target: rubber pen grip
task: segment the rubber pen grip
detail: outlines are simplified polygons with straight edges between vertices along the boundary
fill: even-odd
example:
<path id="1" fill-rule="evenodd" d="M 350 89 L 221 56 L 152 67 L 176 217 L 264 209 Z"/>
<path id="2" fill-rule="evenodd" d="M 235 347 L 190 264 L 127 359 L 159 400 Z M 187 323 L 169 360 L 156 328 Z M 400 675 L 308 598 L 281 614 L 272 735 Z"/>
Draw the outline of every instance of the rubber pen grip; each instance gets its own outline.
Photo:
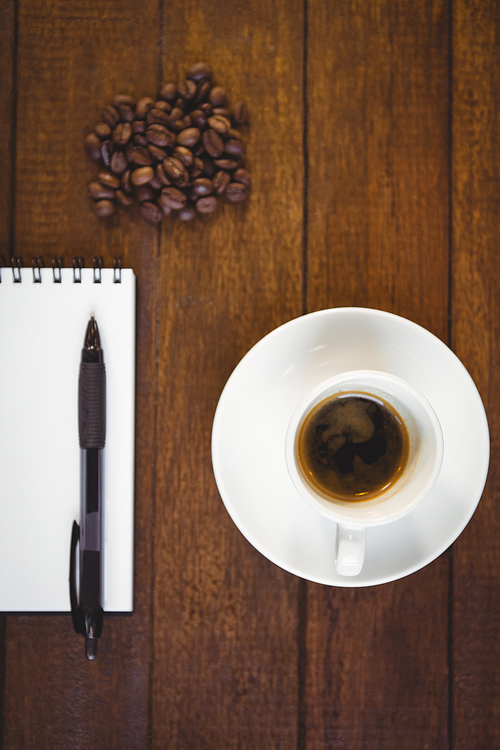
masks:
<path id="1" fill-rule="evenodd" d="M 80 366 L 79 383 L 79 435 L 80 447 L 86 449 L 95 448 L 104 449 L 106 432 L 106 410 L 105 406 L 106 396 L 106 376 L 104 362 L 82 362 Z"/>

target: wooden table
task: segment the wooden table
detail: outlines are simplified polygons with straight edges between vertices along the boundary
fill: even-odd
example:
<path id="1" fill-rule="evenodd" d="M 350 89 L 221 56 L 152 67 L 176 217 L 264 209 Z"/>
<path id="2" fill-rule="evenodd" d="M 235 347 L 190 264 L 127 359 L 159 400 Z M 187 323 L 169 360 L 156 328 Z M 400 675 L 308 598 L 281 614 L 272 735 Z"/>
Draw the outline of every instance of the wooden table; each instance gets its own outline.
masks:
<path id="1" fill-rule="evenodd" d="M 135 577 L 134 616 L 106 620 L 97 662 L 88 663 L 68 616 L 5 616 L 0 618 L 0 702 L 4 750 L 27 748 L 297 749 L 335 748 L 493 750 L 500 747 L 500 564 L 497 549 L 499 532 L 500 334 L 500 4 L 487 0 L 464 2 L 309 0 L 182 0 L 73 0 L 3 0 L 0 13 L 0 164 L 0 253 L 30 257 L 102 255 L 108 266 L 116 254 L 138 274 Z M 229 374 L 252 345 L 275 327 L 308 311 L 347 305 L 373 307 L 403 315 L 429 329 L 456 351 L 477 383 L 489 416 L 493 458 L 484 495 L 472 520 L 450 550 L 410 577 L 380 586 L 357 589 L 327 587 L 295 578 L 260 555 L 235 528 L 220 499 L 211 468 L 210 438 L 215 406 Z M 166 219 L 160 228 L 146 224 L 136 211 L 102 223 L 93 216 L 85 190 L 96 169 L 83 155 L 82 141 L 113 94 L 154 95 L 165 80 L 179 80 L 190 63 L 207 60 L 233 99 L 246 99 L 251 113 L 247 161 L 254 180 L 249 205 L 227 206 L 212 220 L 181 224 Z"/>

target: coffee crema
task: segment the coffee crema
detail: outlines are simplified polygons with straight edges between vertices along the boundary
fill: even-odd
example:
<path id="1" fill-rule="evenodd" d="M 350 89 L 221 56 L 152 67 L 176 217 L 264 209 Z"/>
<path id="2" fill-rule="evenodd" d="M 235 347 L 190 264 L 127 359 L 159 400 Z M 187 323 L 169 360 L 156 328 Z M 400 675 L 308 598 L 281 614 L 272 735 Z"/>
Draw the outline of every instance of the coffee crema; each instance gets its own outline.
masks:
<path id="1" fill-rule="evenodd" d="M 363 391 L 352 391 L 327 397 L 313 408 L 305 418 L 299 428 L 296 444 L 296 451 L 299 467 L 303 475 L 316 491 L 333 500 L 352 501 L 370 500 L 380 495 L 394 485 L 402 475 L 407 464 L 409 452 L 409 435 L 403 420 L 394 408 L 382 398 Z"/>

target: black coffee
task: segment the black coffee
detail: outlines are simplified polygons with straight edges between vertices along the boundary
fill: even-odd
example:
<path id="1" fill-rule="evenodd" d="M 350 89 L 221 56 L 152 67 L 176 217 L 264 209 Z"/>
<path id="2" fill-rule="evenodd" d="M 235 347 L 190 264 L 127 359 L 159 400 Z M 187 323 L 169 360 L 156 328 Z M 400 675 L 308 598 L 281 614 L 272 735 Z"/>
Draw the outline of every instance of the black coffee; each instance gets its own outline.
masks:
<path id="1" fill-rule="evenodd" d="M 307 416 L 300 427 L 297 442 L 297 455 L 300 468 L 314 489 L 333 499 L 348 501 L 368 500 L 384 492 L 398 480 L 406 466 L 409 450 L 409 439 L 406 426 L 399 415 L 392 406 L 382 399 L 365 392 L 352 392 L 330 397 L 319 403 Z"/>

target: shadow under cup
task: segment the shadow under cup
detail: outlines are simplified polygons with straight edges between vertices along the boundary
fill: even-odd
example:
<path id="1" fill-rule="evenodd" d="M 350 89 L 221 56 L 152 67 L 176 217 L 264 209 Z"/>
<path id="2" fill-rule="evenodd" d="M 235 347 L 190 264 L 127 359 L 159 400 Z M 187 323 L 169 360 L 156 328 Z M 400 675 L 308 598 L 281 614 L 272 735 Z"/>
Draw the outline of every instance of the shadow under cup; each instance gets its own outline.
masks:
<path id="1" fill-rule="evenodd" d="M 405 381 L 395 376 L 378 371 L 353 371 L 331 378 L 321 384 L 309 394 L 294 412 L 288 428 L 285 447 L 287 467 L 291 478 L 298 492 L 307 503 L 325 516 L 340 524 L 340 540 L 337 558 L 337 572 L 344 575 L 355 575 L 360 572 L 364 556 L 364 539 L 367 527 L 389 523 L 402 517 L 415 508 L 428 493 L 436 481 L 443 460 L 443 436 L 439 421 L 431 405 L 419 391 Z M 322 492 L 317 486 L 313 486 L 301 468 L 297 453 L 297 440 L 302 424 L 315 407 L 326 399 L 347 394 L 360 395 L 368 394 L 387 403 L 397 412 L 407 429 L 409 441 L 408 460 L 399 477 L 391 486 L 368 499 L 344 500 Z M 346 557 L 346 543 L 342 544 L 342 539 L 349 541 L 349 536 L 357 542 L 351 545 L 351 564 L 346 566 L 341 560 Z"/>

